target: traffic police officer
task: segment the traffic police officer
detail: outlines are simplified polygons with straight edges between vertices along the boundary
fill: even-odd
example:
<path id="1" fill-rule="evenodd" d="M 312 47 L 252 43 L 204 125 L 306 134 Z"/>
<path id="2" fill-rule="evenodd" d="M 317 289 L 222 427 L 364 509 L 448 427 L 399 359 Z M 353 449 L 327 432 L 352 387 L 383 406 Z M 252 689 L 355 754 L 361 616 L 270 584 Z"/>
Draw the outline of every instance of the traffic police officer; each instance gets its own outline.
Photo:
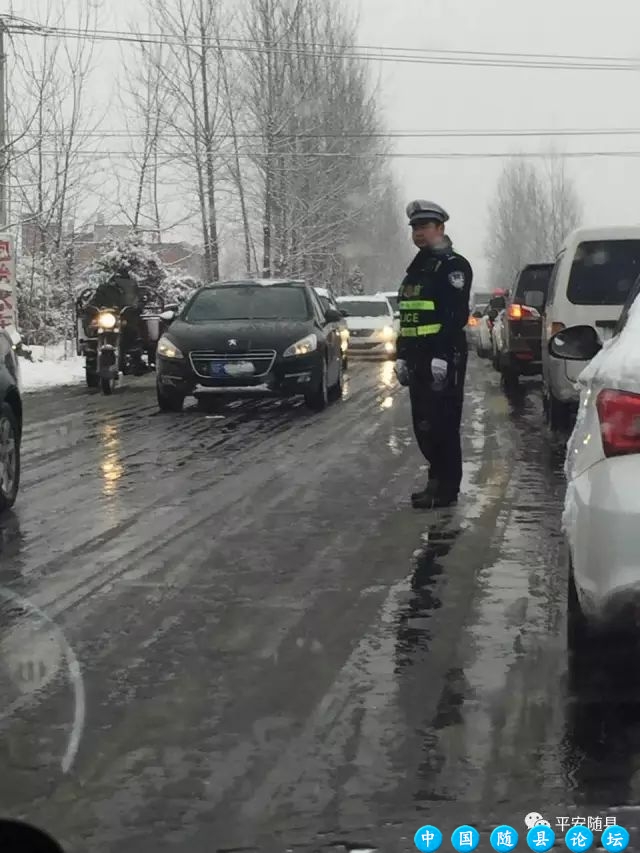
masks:
<path id="1" fill-rule="evenodd" d="M 429 478 L 425 489 L 411 495 L 413 506 L 417 508 L 445 507 L 456 503 L 462 478 L 462 457 L 460 431 L 468 350 L 464 328 L 468 321 L 472 270 L 468 261 L 454 250 L 450 239 L 445 234 L 445 223 L 450 219 L 445 210 L 433 202 L 418 200 L 410 203 L 406 210 L 414 242 L 420 251 L 410 265 L 399 292 L 400 330 L 397 346 L 396 374 L 401 384 L 409 387 L 414 431 L 419 447 L 429 464 Z"/>

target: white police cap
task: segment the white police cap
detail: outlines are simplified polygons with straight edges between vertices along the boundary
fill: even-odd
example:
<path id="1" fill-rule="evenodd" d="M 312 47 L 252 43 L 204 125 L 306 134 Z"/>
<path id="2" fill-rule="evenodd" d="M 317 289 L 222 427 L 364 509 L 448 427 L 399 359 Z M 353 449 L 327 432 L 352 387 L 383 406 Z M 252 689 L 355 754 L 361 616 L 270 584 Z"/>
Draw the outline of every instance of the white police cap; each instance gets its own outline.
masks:
<path id="1" fill-rule="evenodd" d="M 410 226 L 419 221 L 432 220 L 443 223 L 449 221 L 449 215 L 441 206 L 433 202 L 422 200 L 416 200 L 411 202 L 407 205 L 406 212 L 409 219 Z"/>

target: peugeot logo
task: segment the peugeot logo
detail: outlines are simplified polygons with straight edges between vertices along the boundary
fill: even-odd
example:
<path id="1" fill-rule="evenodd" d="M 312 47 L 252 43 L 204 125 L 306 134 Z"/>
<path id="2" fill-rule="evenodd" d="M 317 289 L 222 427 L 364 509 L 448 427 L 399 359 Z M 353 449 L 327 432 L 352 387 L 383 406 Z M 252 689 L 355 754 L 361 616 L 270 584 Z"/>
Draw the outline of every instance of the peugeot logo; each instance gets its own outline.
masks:
<path id="1" fill-rule="evenodd" d="M 228 341 L 228 345 L 232 347 L 236 347 L 237 345 L 237 340 L 235 339 L 229 339 Z"/>

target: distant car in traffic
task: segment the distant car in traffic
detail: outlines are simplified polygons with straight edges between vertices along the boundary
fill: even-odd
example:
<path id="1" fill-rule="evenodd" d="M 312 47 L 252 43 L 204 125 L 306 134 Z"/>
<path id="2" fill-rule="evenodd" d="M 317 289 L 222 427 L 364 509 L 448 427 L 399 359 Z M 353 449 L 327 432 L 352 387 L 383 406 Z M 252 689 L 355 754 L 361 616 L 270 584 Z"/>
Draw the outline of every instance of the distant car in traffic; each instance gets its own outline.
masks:
<path id="1" fill-rule="evenodd" d="M 384 291 L 379 293 L 378 295 L 384 296 L 389 302 L 392 308 L 394 316 L 394 327 L 399 333 L 400 325 L 399 296 L 398 290 L 393 291 Z"/>
<path id="2" fill-rule="evenodd" d="M 0 329 L 0 513 L 12 507 L 17 498 L 20 481 L 20 454 L 23 422 L 22 417 L 22 404 L 20 388 L 20 374 L 18 362 L 14 348 L 19 345 L 20 337 L 14 331 Z"/>
<path id="3" fill-rule="evenodd" d="M 382 355 L 388 358 L 395 358 L 397 338 L 398 334 L 394 322 L 394 311 L 388 299 L 380 294 L 364 296 L 350 296 L 338 297 L 337 302 L 341 310 L 345 311 L 350 334 L 349 345 L 349 353 L 372 355 Z"/>
<path id="4" fill-rule="evenodd" d="M 158 343 L 157 354 L 157 397 L 160 410 L 181 411 L 186 397 L 192 395 L 205 401 L 212 392 L 253 389 L 280 396 L 303 396 L 309 408 L 320 412 L 328 402 L 341 396 L 343 379 L 341 337 L 338 328 L 343 316 L 331 308 L 325 310 L 314 288 L 301 281 L 258 279 L 217 283 L 200 288 L 192 295 Z"/>
<path id="5" fill-rule="evenodd" d="M 591 324 L 569 327 L 556 333 L 550 340 L 549 347 L 552 356 L 569 364 L 589 363 L 578 378 L 581 395 L 577 420 L 568 445 L 565 469 L 568 483 L 565 502 L 564 525 L 570 552 L 568 641 L 571 649 L 579 651 L 585 639 L 616 627 L 638 629 L 640 613 L 640 552 L 638 531 L 640 527 L 640 357 L 640 278 L 629 295 L 611 339 L 603 346 L 595 329 Z"/>
<path id="6" fill-rule="evenodd" d="M 345 372 L 348 368 L 348 345 L 350 335 L 347 322 L 338 305 L 334 296 L 328 289 L 320 287 L 314 287 L 315 290 L 319 297 L 325 311 L 331 309 L 340 314 L 341 319 L 335 323 L 341 338 L 341 345 L 343 368 Z"/>
<path id="7" fill-rule="evenodd" d="M 578 229 L 568 236 L 556 260 L 550 282 L 542 333 L 543 401 L 547 423 L 553 429 L 569 426 L 577 409 L 579 397 L 576 381 L 586 364 L 557 358 L 550 353 L 548 345 L 552 336 L 564 328 L 587 323 L 596 329 L 602 342 L 610 339 L 625 301 L 640 272 L 640 226 Z"/>
<path id="8" fill-rule="evenodd" d="M 491 297 L 487 306 L 479 319 L 478 333 L 476 339 L 476 346 L 477 354 L 482 358 L 490 358 L 493 350 L 493 325 L 500 311 L 504 309 L 506 302 L 505 296 L 501 295 Z"/>
<path id="9" fill-rule="evenodd" d="M 528 264 L 519 274 L 513 287 L 504 309 L 496 320 L 493 332 L 493 354 L 494 364 L 500 373 L 505 387 L 512 388 L 517 385 L 521 376 L 535 376 L 542 372 L 541 340 L 542 336 L 542 315 L 545 306 L 550 278 L 553 267 L 552 263 Z"/>

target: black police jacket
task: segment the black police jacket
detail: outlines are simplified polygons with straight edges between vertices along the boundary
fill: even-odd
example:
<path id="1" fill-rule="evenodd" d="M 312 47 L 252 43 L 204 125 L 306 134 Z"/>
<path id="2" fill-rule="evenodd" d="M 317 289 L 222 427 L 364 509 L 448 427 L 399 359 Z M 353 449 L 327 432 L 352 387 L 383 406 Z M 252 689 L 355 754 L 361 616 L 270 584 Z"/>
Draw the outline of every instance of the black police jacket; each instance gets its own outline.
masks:
<path id="1" fill-rule="evenodd" d="M 473 274 L 470 263 L 461 255 L 454 251 L 448 236 L 444 245 L 437 249 L 421 249 L 408 268 L 398 294 L 400 309 L 401 332 L 397 342 L 397 358 L 407 360 L 424 356 L 449 360 L 456 351 L 464 351 L 467 347 L 465 331 L 469 316 L 469 303 Z M 427 330 L 428 334 L 414 334 L 408 327 L 413 325 L 420 332 Z M 403 303 L 410 306 L 408 311 L 403 311 Z M 414 305 L 419 307 L 418 313 L 413 309 Z M 439 326 L 437 333 L 432 330 Z"/>

